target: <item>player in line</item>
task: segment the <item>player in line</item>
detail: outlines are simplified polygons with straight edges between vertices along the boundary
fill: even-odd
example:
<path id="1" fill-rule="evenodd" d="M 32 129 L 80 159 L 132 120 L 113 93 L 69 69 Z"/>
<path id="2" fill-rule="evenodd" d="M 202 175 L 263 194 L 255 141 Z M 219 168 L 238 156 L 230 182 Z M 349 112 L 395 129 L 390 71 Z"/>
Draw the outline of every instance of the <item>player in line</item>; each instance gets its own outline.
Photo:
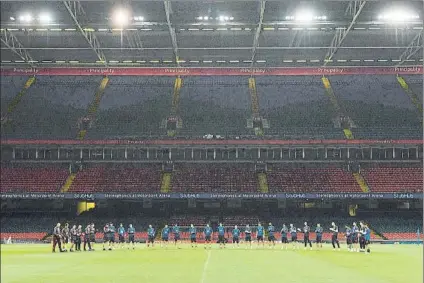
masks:
<path id="1" fill-rule="evenodd" d="M 359 229 L 357 225 L 356 222 L 353 222 L 353 226 L 351 230 L 353 249 L 352 251 L 360 252 L 359 251 L 358 245 Z"/>
<path id="2" fill-rule="evenodd" d="M 323 229 L 319 223 L 318 222 L 316 229 L 315 228 L 316 238 L 316 242 L 317 248 L 321 248 L 322 250 L 322 237 Z"/>
<path id="3" fill-rule="evenodd" d="M 264 227 L 260 224 L 262 223 L 258 223 L 257 230 L 257 237 L 258 246 L 259 248 L 261 242 L 262 244 L 263 248 L 265 244 L 264 241 Z"/>
<path id="4" fill-rule="evenodd" d="M 190 237 L 191 246 L 192 248 L 196 247 L 197 249 L 197 238 L 196 240 L 197 235 L 197 231 L 196 226 L 195 228 L 193 224 L 192 223 L 189 229 Z"/>
<path id="5" fill-rule="evenodd" d="M 338 249 L 340 252 L 340 245 L 338 239 L 338 231 L 339 233 L 338 226 L 333 222 L 332 221 L 332 226 L 330 229 L 330 231 L 334 232 L 332 234 L 332 244 L 334 251 L 336 247 L 335 244 L 337 244 Z"/>
<path id="6" fill-rule="evenodd" d="M 346 224 L 345 228 L 346 228 L 345 234 L 347 246 L 349 252 L 352 252 L 353 250 L 353 236 L 352 229 L 348 226 Z"/>
<path id="7" fill-rule="evenodd" d="M 290 224 L 290 228 L 289 231 L 291 235 L 291 240 L 293 247 L 293 249 L 298 249 L 297 238 L 297 234 L 298 230 L 300 233 L 300 229 L 298 229 L 292 224 Z"/>
<path id="8" fill-rule="evenodd" d="M 232 234 L 233 240 L 232 238 L 233 246 L 234 247 L 236 247 L 235 244 L 237 245 L 237 248 L 239 248 L 239 242 L 240 242 L 239 238 L 240 234 L 240 230 L 239 230 L 237 225 L 236 224 L 232 232 Z"/>
<path id="9" fill-rule="evenodd" d="M 225 248 L 225 227 L 223 227 L 222 223 L 220 223 L 217 229 L 218 231 L 218 239 L 219 247 L 222 248 L 220 249 Z"/>
<path id="10" fill-rule="evenodd" d="M 268 235 L 269 247 L 271 248 L 275 248 L 275 235 L 274 237 L 275 227 L 271 224 L 273 223 L 269 223 L 268 228 Z"/>
<path id="11" fill-rule="evenodd" d="M 86 251 L 87 251 L 86 247 L 88 244 L 88 251 L 92 251 L 91 243 L 90 238 L 90 236 L 91 224 L 90 224 L 86 226 L 84 234 L 84 241 L 83 250 Z"/>
<path id="12" fill-rule="evenodd" d="M 115 235 L 116 229 L 114 225 L 112 224 L 114 223 L 110 223 L 109 226 L 109 250 L 111 250 L 115 248 Z"/>
<path id="13" fill-rule="evenodd" d="M 128 236 L 128 249 L 129 249 L 131 244 L 132 244 L 132 248 L 135 249 L 135 229 L 132 224 L 129 224 L 129 226 L 127 230 Z"/>
<path id="14" fill-rule="evenodd" d="M 166 248 L 168 247 L 168 243 L 169 239 L 170 230 L 168 226 L 169 225 L 164 225 L 166 226 L 162 229 L 161 234 L 161 247 L 165 247 Z"/>
<path id="15" fill-rule="evenodd" d="M 252 239 L 251 234 L 252 236 L 252 230 L 248 223 L 245 228 L 245 241 L 247 244 L 248 242 L 251 249 L 252 249 Z"/>
<path id="16" fill-rule="evenodd" d="M 180 229 L 178 225 L 176 224 L 175 224 L 172 231 L 173 231 L 174 237 L 174 243 L 175 247 L 180 248 L 178 245 L 178 241 L 180 240 Z"/>
<path id="17" fill-rule="evenodd" d="M 283 226 L 281 230 L 281 235 L 282 239 L 281 240 L 282 244 L 282 248 L 281 249 L 285 248 L 287 250 L 288 239 L 287 238 L 288 229 L 286 225 L 284 223 Z"/>
<path id="18" fill-rule="evenodd" d="M 70 232 L 69 225 L 70 224 L 66 223 L 64 228 L 62 229 L 61 233 L 62 237 L 62 241 L 63 251 L 67 251 L 67 245 L 69 242 L 70 236 Z"/>
<path id="19" fill-rule="evenodd" d="M 122 223 L 121 223 L 118 229 L 118 236 L 119 244 L 122 250 L 125 246 L 125 229 Z"/>
<path id="20" fill-rule="evenodd" d="M 154 245 L 155 231 L 155 229 L 151 226 L 153 225 L 149 225 L 149 227 L 147 231 L 148 236 L 147 247 L 151 246 L 150 245 L 150 243 L 153 249 Z"/>
<path id="21" fill-rule="evenodd" d="M 310 250 L 312 250 L 312 244 L 309 238 L 310 234 L 310 228 L 307 223 L 308 222 L 304 222 L 303 232 L 304 234 L 304 248 L 306 251 L 307 245 L 309 242 Z"/>
<path id="22" fill-rule="evenodd" d="M 61 224 L 59 223 L 57 223 L 53 230 L 53 241 L 52 252 L 54 253 L 57 245 L 59 246 L 59 250 L 60 252 L 64 252 L 64 250 L 62 248 L 62 232 L 60 228 Z"/>
<path id="23" fill-rule="evenodd" d="M 89 231 L 90 233 L 89 232 L 89 237 L 91 245 L 92 250 L 94 251 L 95 237 L 95 224 L 93 223 L 91 223 Z"/>
<path id="24" fill-rule="evenodd" d="M 207 224 L 204 230 L 205 242 L 204 248 L 206 249 L 208 246 L 210 250 L 212 248 L 211 243 L 213 231 L 209 224 Z"/>

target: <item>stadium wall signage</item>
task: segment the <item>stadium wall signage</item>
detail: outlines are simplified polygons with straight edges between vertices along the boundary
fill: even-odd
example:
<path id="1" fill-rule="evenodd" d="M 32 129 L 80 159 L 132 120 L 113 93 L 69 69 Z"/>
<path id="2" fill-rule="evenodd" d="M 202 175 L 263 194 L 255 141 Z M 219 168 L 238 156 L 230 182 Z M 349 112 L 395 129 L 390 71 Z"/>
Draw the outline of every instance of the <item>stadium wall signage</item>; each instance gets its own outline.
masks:
<path id="1" fill-rule="evenodd" d="M 286 67 L 264 68 L 211 68 L 159 68 L 139 67 L 101 68 L 73 67 L 62 68 L 64 67 L 53 68 L 9 68 L 5 67 L 0 69 L 0 75 L 5 76 L 20 76 L 24 75 L 53 76 L 96 76 L 100 75 L 117 76 L 174 76 L 178 75 L 185 76 L 248 76 L 252 75 L 265 76 L 287 76 L 342 75 L 414 75 L 424 74 L 422 66 L 384 67 L 352 67 Z"/>
<path id="2" fill-rule="evenodd" d="M 423 140 L 205 140 L 201 139 L 197 140 L 36 140 L 14 139 L 7 139 L 5 140 L 1 140 L 1 145 L 147 145 L 160 145 L 164 146 L 169 145 L 183 145 L 187 146 L 194 145 L 251 145 L 255 146 L 274 145 L 312 145 L 331 144 L 344 145 L 342 144 L 351 145 L 358 145 L 362 144 L 373 145 L 388 145 L 393 144 L 412 145 L 423 144 Z"/>
<path id="3" fill-rule="evenodd" d="M 1 193 L 1 198 L 4 199 L 65 199 L 89 200 L 120 199 L 127 200 L 142 199 L 423 199 L 423 193 L 282 193 L 272 194 L 250 193 L 234 193 L 230 194 L 220 193 L 138 193 L 95 193 L 91 194 L 79 193 Z"/>

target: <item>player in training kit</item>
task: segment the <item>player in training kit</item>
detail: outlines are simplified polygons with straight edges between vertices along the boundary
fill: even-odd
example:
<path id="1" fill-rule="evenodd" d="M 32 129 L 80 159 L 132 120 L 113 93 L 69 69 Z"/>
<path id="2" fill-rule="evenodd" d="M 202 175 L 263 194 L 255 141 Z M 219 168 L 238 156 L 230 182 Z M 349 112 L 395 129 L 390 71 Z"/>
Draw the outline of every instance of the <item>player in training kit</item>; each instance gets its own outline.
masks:
<path id="1" fill-rule="evenodd" d="M 166 247 L 167 247 L 169 239 L 169 236 L 170 230 L 168 226 L 169 225 L 164 225 L 166 226 L 162 229 L 161 234 L 161 247 L 165 246 Z"/>
<path id="2" fill-rule="evenodd" d="M 154 245 L 155 231 L 153 227 L 151 226 L 153 225 L 149 225 L 149 227 L 147 231 L 148 235 L 147 247 L 149 247 L 151 242 L 151 246 L 153 247 Z"/>
<path id="3" fill-rule="evenodd" d="M 322 239 L 323 229 L 319 223 L 318 222 L 316 229 L 315 228 L 316 238 L 316 242 L 317 248 L 322 248 Z"/>
<path id="4" fill-rule="evenodd" d="M 64 227 L 61 231 L 62 239 L 63 250 L 66 251 L 67 251 L 67 245 L 69 242 L 70 236 L 70 232 L 69 225 L 67 222 Z"/>
<path id="5" fill-rule="evenodd" d="M 236 224 L 232 232 L 233 241 L 232 239 L 233 245 L 237 244 L 237 247 L 239 247 L 239 244 L 240 230 L 239 230 L 237 225 Z"/>
<path id="6" fill-rule="evenodd" d="M 180 239 L 180 229 L 178 225 L 176 223 L 173 228 L 174 239 L 174 243 L 177 248 L 177 244 Z"/>
<path id="7" fill-rule="evenodd" d="M 260 224 L 262 223 L 258 223 L 257 230 L 256 239 L 257 237 L 258 246 L 259 246 L 261 242 L 264 248 L 264 227 Z"/>
<path id="8" fill-rule="evenodd" d="M 59 223 L 57 223 L 53 230 L 53 244 L 52 251 L 54 254 L 55 250 L 57 244 L 59 247 L 59 251 L 63 253 L 61 241 L 62 237 L 61 230 L 60 228 L 61 224 Z"/>
<path id="9" fill-rule="evenodd" d="M 109 226 L 109 250 L 113 250 L 111 249 L 115 247 L 115 235 L 116 229 L 113 224 L 114 223 L 110 223 Z"/>
<path id="10" fill-rule="evenodd" d="M 103 231 L 103 235 L 104 233 L 103 240 L 103 249 L 105 252 L 106 248 L 106 244 L 108 244 L 109 242 L 109 225 L 108 223 L 104 226 Z M 110 248 L 110 244 L 109 243 L 109 248 Z"/>
<path id="11" fill-rule="evenodd" d="M 93 222 L 90 226 L 90 232 L 89 236 L 90 240 L 91 248 L 94 252 L 95 236 L 95 226 Z"/>
<path id="12" fill-rule="evenodd" d="M 225 249 L 225 227 L 223 227 L 222 223 L 220 223 L 217 229 L 218 233 L 218 241 L 220 248 L 224 247 Z"/>
<path id="13" fill-rule="evenodd" d="M 282 245 L 283 243 L 282 250 L 283 248 L 287 249 L 287 245 L 288 241 L 287 237 L 288 229 L 286 225 L 284 223 L 283 226 L 281 230 L 281 234 L 282 240 L 281 238 Z"/>
<path id="14" fill-rule="evenodd" d="M 252 240 L 251 236 L 252 234 L 252 230 L 248 223 L 245 228 L 245 242 L 250 244 L 250 248 L 252 248 Z"/>
<path id="15" fill-rule="evenodd" d="M 308 226 L 307 222 L 304 222 L 303 232 L 304 234 L 304 248 L 306 251 L 307 245 L 309 242 L 310 250 L 312 250 L 312 244 L 309 237 L 310 235 L 310 226 Z"/>
<path id="16" fill-rule="evenodd" d="M 190 240 L 192 248 L 195 247 L 197 247 L 197 242 L 196 238 L 197 234 L 197 231 L 196 226 L 195 228 L 193 224 L 192 223 L 189 229 L 190 236 Z"/>
<path id="17" fill-rule="evenodd" d="M 359 229 L 355 221 L 351 230 L 351 235 L 353 247 L 353 251 L 359 252 L 358 244 L 359 240 Z"/>
<path id="18" fill-rule="evenodd" d="M 84 232 L 84 243 L 83 247 L 84 251 L 87 251 L 86 247 L 88 244 L 89 251 L 93 250 L 92 249 L 91 247 L 90 236 L 91 225 L 87 225 Z"/>
<path id="19" fill-rule="evenodd" d="M 130 224 L 127 231 L 128 235 L 128 250 L 130 245 L 132 242 L 133 249 L 135 249 L 135 229 L 132 224 Z"/>
<path id="20" fill-rule="evenodd" d="M 371 234 L 371 230 L 369 229 L 368 225 L 365 225 L 365 244 L 367 249 L 366 250 L 367 253 L 370 253 L 370 249 L 369 247 Z"/>
<path id="21" fill-rule="evenodd" d="M 83 233 L 82 229 L 82 225 L 80 225 L 77 227 L 76 234 L 76 251 L 81 251 L 81 237 Z"/>
<path id="22" fill-rule="evenodd" d="M 124 249 L 125 243 L 125 229 L 122 223 L 121 223 L 118 229 L 118 234 L 119 244 L 122 250 L 123 247 Z"/>
<path id="23" fill-rule="evenodd" d="M 209 224 L 208 223 L 204 229 L 205 243 L 205 250 L 207 247 L 208 244 L 210 249 L 211 247 L 211 240 L 213 232 L 213 231 Z"/>
<path id="24" fill-rule="evenodd" d="M 366 252 L 366 247 L 369 242 L 370 238 L 370 229 L 362 222 L 360 222 L 361 229 L 360 230 L 360 239 L 359 237 L 360 250 Z M 368 250 L 369 252 L 369 249 Z"/>
<path id="25" fill-rule="evenodd" d="M 128 250 L 130 247 L 131 242 L 133 246 L 133 251 L 135 248 L 135 229 L 132 225 L 131 223 L 128 227 L 127 234 L 128 232 Z"/>
<path id="26" fill-rule="evenodd" d="M 339 233 L 338 227 L 333 221 L 332 224 L 332 228 L 331 226 L 330 231 L 332 231 L 332 244 L 334 251 L 337 243 L 338 250 L 339 249 L 340 251 L 340 245 L 338 239 L 338 231 Z"/>
<path id="27" fill-rule="evenodd" d="M 77 240 L 77 229 L 76 225 L 72 225 L 74 226 L 70 229 L 71 240 L 71 244 L 70 251 L 71 252 L 75 251 L 73 249 L 76 244 Z"/>
<path id="28" fill-rule="evenodd" d="M 275 227 L 271 224 L 273 223 L 269 223 L 268 228 L 268 239 L 270 247 L 271 249 L 271 247 L 275 247 L 275 237 L 274 232 L 275 234 Z"/>
<path id="29" fill-rule="evenodd" d="M 346 230 L 345 232 L 346 240 L 348 251 L 353 251 L 352 241 L 353 235 L 352 230 L 349 226 L 345 226 Z"/>
<path id="30" fill-rule="evenodd" d="M 290 224 L 290 228 L 289 231 L 291 235 L 291 240 L 293 247 L 293 249 L 297 249 L 298 248 L 297 241 L 297 235 L 298 229 L 299 231 L 301 230 L 296 228 L 293 224 Z"/>

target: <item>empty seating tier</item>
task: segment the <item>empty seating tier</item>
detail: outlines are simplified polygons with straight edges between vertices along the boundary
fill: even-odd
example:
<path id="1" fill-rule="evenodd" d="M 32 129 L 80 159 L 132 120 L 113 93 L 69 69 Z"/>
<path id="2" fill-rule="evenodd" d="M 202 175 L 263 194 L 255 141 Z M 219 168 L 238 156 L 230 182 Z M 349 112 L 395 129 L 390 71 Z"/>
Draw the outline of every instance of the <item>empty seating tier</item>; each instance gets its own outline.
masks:
<path id="1" fill-rule="evenodd" d="M 1 192 L 59 192 L 69 173 L 68 169 L 62 169 L 51 166 L 52 167 L 45 167 L 39 168 L 35 167 L 27 168 L 13 168 L 1 167 Z"/>
<path id="2" fill-rule="evenodd" d="M 404 168 L 396 167 L 377 167 L 373 168 L 363 169 L 362 172 L 372 192 L 423 192 L 423 169 L 419 167 Z"/>
<path id="3" fill-rule="evenodd" d="M 361 192 L 361 189 L 354 179 L 351 173 L 338 168 L 299 168 L 295 169 L 291 168 L 275 167 L 268 174 L 268 185 L 271 192 L 337 192 Z"/>

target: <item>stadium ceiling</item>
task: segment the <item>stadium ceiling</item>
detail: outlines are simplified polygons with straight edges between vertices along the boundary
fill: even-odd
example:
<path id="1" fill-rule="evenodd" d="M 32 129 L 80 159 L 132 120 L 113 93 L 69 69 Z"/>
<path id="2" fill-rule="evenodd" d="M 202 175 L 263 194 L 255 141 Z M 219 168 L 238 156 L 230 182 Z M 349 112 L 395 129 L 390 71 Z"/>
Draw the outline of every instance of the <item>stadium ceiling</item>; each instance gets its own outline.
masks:
<path id="1" fill-rule="evenodd" d="M 294 67 L 317 66 L 373 66 L 422 65 L 423 21 L 424 14 L 422 1 L 351 1 L 340 0 L 320 1 L 228 1 L 224 2 L 206 1 L 154 1 L 134 0 L 117 3 L 98 1 L 1 1 L 1 67 L 13 66 L 54 67 L 68 66 L 117 67 L 121 66 L 154 67 L 269 67 L 280 66 Z M 118 9 L 129 11 L 130 22 L 117 25 L 113 20 Z M 407 17 L 401 19 L 394 12 L 404 11 L 399 15 Z"/>

